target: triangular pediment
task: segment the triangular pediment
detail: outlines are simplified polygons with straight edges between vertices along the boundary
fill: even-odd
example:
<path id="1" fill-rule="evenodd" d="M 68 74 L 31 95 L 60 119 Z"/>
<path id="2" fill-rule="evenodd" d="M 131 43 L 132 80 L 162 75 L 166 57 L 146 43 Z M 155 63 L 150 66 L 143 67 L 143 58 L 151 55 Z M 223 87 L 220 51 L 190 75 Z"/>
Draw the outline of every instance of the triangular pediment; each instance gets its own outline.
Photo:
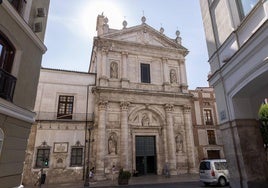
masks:
<path id="1" fill-rule="evenodd" d="M 171 48 L 177 48 L 187 50 L 187 49 L 182 46 L 178 43 L 176 43 L 175 39 L 171 39 L 160 32 L 158 31 L 146 24 L 141 24 L 143 25 L 140 25 L 128 28 L 125 28 L 121 30 L 110 30 L 109 33 L 103 35 L 102 38 L 106 38 L 118 41 L 122 41 L 127 42 L 139 44 L 156 46 L 160 47 Z"/>

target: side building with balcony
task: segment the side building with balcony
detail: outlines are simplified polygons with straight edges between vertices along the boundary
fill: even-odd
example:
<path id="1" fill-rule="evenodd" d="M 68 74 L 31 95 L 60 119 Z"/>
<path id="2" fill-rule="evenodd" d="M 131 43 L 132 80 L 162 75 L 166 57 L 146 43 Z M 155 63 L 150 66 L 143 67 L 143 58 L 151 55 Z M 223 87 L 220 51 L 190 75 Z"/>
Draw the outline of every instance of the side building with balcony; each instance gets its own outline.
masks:
<path id="1" fill-rule="evenodd" d="M 20 185 L 23 169 L 23 165 L 28 138 L 32 124 L 35 120 L 35 113 L 33 112 L 35 101 L 41 64 L 42 56 L 46 51 L 46 47 L 44 44 L 44 38 L 49 4 L 49 0 L 1 0 L 0 3 L 0 187 L 15 187 Z M 37 31 L 38 24 L 40 26 Z"/>
<path id="2" fill-rule="evenodd" d="M 29 139 L 24 170 L 23 183 L 27 185 L 33 185 L 39 170 L 43 168 L 46 175 L 46 183 L 70 182 L 71 181 L 82 180 L 86 172 L 85 164 L 87 160 L 89 139 L 89 130 L 93 125 L 94 97 L 91 91 L 93 86 L 95 86 L 95 74 L 80 72 L 58 70 L 41 68 L 41 70 L 36 101 L 35 110 L 37 114 L 36 123 L 32 128 Z"/>
<path id="3" fill-rule="evenodd" d="M 192 114 L 192 118 L 195 146 L 197 147 L 199 160 L 200 161 L 203 159 L 219 159 L 225 158 L 223 147 L 222 137 L 221 132 L 219 128 L 217 115 L 216 102 L 214 91 L 212 87 L 198 87 L 194 90 L 189 90 L 193 97 Z"/>

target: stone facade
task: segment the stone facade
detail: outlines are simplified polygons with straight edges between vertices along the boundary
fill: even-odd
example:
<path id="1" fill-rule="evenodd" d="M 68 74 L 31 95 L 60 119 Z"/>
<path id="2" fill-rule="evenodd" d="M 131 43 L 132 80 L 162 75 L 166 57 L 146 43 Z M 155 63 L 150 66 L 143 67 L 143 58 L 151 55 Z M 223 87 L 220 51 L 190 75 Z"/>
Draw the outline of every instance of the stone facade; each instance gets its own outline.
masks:
<path id="1" fill-rule="evenodd" d="M 89 73 L 81 73 L 69 71 L 45 69 L 41 69 L 38 91 L 35 108 L 37 115 L 37 121 L 32 130 L 27 152 L 24 183 L 32 184 L 38 171 L 43 164 L 39 165 L 38 152 L 42 149 L 48 149 L 49 153 L 47 166 L 43 166 L 47 176 L 47 183 L 74 181 L 86 179 L 90 168 L 95 167 L 95 180 L 110 179 L 112 174 L 111 169 L 114 164 L 117 171 L 121 168 L 131 171 L 138 170 L 140 175 L 147 174 L 163 174 L 164 166 L 168 165 L 171 176 L 186 173 L 196 173 L 198 168 L 198 155 L 194 141 L 192 122 L 192 95 L 188 90 L 185 66 L 185 57 L 189 51 L 181 45 L 181 41 L 178 30 L 176 39 L 169 38 L 163 34 L 163 30 L 157 31 L 145 23 L 144 16 L 141 25 L 128 28 L 125 21 L 122 30 L 109 29 L 108 19 L 100 14 L 97 20 L 97 28 L 98 36 L 94 38 L 94 44 L 92 52 Z M 73 149 L 78 144 L 83 150 L 83 162 L 73 167 Z M 65 112 L 60 116 L 61 109 L 69 110 L 65 105 L 69 104 L 67 100 L 61 106 L 60 101 L 61 96 L 70 98 L 73 110 L 69 113 Z M 58 146 L 66 149 L 57 151 Z"/>
<path id="2" fill-rule="evenodd" d="M 155 140 L 155 156 L 156 164 L 154 173 L 158 174 L 162 174 L 164 165 L 168 162 L 171 175 L 192 172 L 196 172 L 197 168 L 196 157 L 193 139 L 193 132 L 191 118 L 191 96 L 188 92 L 185 65 L 185 57 L 188 52 L 181 44 L 179 40 L 171 39 L 147 25 L 145 17 L 143 17 L 141 25 L 127 28 L 125 24 L 122 30 L 109 29 L 108 19 L 102 15 L 98 15 L 97 26 L 98 37 L 94 38 L 93 52 L 91 57 L 90 72 L 97 73 L 96 87 L 94 91 L 95 99 L 95 120 L 94 139 L 99 145 L 93 145 L 93 152 L 96 156 L 91 156 L 96 166 L 96 178 L 101 179 L 110 174 L 111 167 L 115 165 L 117 169 L 122 168 L 132 171 L 137 170 L 143 171 L 146 174 L 149 170 L 138 165 L 138 158 L 143 156 L 146 161 L 146 155 L 142 156 L 138 156 L 137 151 L 137 137 L 145 137 L 152 136 Z M 111 134 L 115 134 L 117 144 L 115 153 L 109 153 L 109 139 Z M 149 66 L 149 80 L 143 81 L 143 65 Z M 181 146 L 177 146 L 176 139 L 179 135 Z"/>
<path id="3" fill-rule="evenodd" d="M 41 69 L 35 108 L 35 112 L 37 113 L 36 122 L 32 127 L 32 130 L 29 138 L 23 175 L 23 183 L 27 185 L 32 185 L 35 183 L 40 166 L 38 163 L 38 150 L 45 149 L 49 149 L 48 161 L 48 165 L 43 167 L 46 174 L 46 183 L 54 183 L 73 182 L 79 180 L 81 180 L 86 172 L 85 165 L 89 159 L 87 158 L 89 139 L 89 132 L 87 131 L 93 124 L 94 97 L 91 92 L 91 88 L 95 86 L 95 74 L 47 69 Z M 59 116 L 59 101 L 61 96 L 67 96 L 74 97 L 72 108 L 71 119 L 62 117 Z M 72 148 L 81 148 L 82 152 L 81 163 L 73 164 L 71 162 Z"/>

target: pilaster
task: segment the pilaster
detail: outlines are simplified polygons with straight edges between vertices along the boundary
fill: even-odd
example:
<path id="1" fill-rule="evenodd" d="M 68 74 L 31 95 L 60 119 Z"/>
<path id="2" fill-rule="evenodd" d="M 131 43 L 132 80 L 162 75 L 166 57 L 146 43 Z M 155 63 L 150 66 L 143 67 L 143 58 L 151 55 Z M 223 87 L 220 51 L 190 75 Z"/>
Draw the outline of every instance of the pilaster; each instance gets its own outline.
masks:
<path id="1" fill-rule="evenodd" d="M 128 52 L 123 51 L 121 54 L 122 60 L 122 72 L 121 87 L 124 88 L 129 88 L 129 82 L 128 73 L 127 75 L 128 71 L 128 65 L 127 61 L 128 57 Z"/>
<path id="2" fill-rule="evenodd" d="M 193 132 L 191 116 L 191 106 L 186 105 L 184 106 L 183 107 L 183 112 L 185 125 L 186 139 L 187 156 L 188 160 L 188 168 L 189 173 L 196 173 L 197 171 L 196 160 L 194 150 L 194 143 Z"/>
<path id="3" fill-rule="evenodd" d="M 101 73 L 100 82 L 100 86 L 108 86 L 107 68 L 108 63 L 107 62 L 108 51 L 109 52 L 107 49 L 102 49 L 101 52 L 101 60 L 102 58 L 101 65 Z"/>

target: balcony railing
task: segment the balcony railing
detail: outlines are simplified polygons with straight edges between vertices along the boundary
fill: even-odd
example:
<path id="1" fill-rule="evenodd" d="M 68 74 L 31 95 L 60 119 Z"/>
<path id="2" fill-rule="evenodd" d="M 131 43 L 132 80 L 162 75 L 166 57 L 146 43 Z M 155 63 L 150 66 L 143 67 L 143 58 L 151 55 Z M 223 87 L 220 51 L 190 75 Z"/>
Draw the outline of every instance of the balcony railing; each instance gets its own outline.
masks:
<path id="1" fill-rule="evenodd" d="M 36 120 L 43 120 L 64 121 L 93 121 L 94 117 L 94 113 L 87 113 L 89 114 L 83 113 L 74 113 L 68 116 L 72 118 L 65 119 L 60 117 L 58 117 L 57 112 L 46 112 L 38 111 L 40 112 L 35 112 L 37 113 Z"/>
<path id="2" fill-rule="evenodd" d="M 0 97 L 12 102 L 13 100 L 13 96 L 15 88 L 17 78 L 8 73 L 4 70 L 0 68 Z"/>

